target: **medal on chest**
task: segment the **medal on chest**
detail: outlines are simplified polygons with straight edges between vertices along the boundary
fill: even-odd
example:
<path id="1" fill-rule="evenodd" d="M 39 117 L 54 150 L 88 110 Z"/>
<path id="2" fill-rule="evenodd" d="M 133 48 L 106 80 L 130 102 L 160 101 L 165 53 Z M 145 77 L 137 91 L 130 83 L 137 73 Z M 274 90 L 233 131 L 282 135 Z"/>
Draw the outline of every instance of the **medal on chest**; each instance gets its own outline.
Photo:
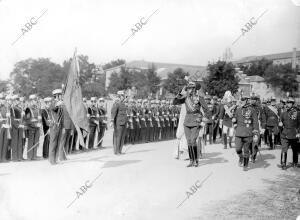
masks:
<path id="1" fill-rule="evenodd" d="M 292 111 L 288 111 L 288 115 L 290 119 L 295 120 L 296 120 L 297 116 L 297 111 L 294 109 L 290 110 Z"/>
<path id="2" fill-rule="evenodd" d="M 246 109 L 242 109 L 242 114 L 244 118 L 244 122 L 246 125 L 246 127 L 249 127 L 251 123 L 251 112 L 252 114 L 251 109 L 247 108 Z"/>

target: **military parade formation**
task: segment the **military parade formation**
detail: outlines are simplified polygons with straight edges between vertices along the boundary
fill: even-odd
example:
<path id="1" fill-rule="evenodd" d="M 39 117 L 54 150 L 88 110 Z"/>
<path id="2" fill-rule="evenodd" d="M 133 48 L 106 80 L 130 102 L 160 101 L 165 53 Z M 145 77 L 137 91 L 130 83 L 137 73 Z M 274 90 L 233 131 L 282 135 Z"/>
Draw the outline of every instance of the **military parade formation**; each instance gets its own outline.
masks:
<path id="1" fill-rule="evenodd" d="M 203 146 L 214 144 L 220 139 L 225 149 L 235 147 L 238 158 L 238 164 L 245 170 L 250 169 L 250 164 L 255 162 L 262 145 L 266 145 L 271 150 L 281 146 L 281 155 L 279 167 L 285 170 L 289 167 L 299 167 L 298 162 L 300 130 L 300 112 L 293 98 L 282 99 L 278 104 L 275 98 L 262 101 L 258 95 L 244 96 L 237 99 L 232 95 L 230 91 L 226 91 L 223 98 L 218 98 L 217 96 L 201 95 L 194 82 L 189 82 L 175 98 L 170 100 L 146 99 L 135 99 L 126 95 L 124 91 L 119 91 L 111 109 L 111 117 L 110 126 L 114 128 L 113 141 L 114 154 L 118 155 L 125 154 L 122 146 L 176 139 L 176 132 L 178 128 L 181 109 L 180 105 L 184 104 L 186 111 L 183 124 L 185 137 L 187 141 L 189 161 L 188 167 L 198 166 Z M 79 143 L 78 132 L 72 121 L 64 104 L 62 89 L 57 89 L 52 92 L 53 96 L 42 99 L 35 95 L 30 95 L 28 99 L 14 95 L 0 96 L 1 113 L 0 148 L 0 162 L 14 161 L 35 160 L 43 158 L 48 159 L 51 164 L 56 164 L 67 159 L 67 155 L 79 151 L 101 148 L 105 132 L 108 128 L 107 105 L 105 98 L 90 97 L 90 99 L 82 98 L 88 119 L 89 131 L 84 137 L 84 146 Z M 287 162 L 287 151 L 290 146 L 292 150 L 292 163 Z M 37 151 L 42 141 L 42 156 L 38 156 Z"/>
<path id="2" fill-rule="evenodd" d="M 188 147 L 188 151 L 190 162 L 187 167 L 198 166 L 199 162 L 199 152 L 201 156 L 201 150 L 208 140 L 209 144 L 216 143 L 216 139 L 218 134 L 224 146 L 224 149 L 235 147 L 238 158 L 238 163 L 246 172 L 250 167 L 249 161 L 255 163 L 258 154 L 263 143 L 270 150 L 281 147 L 281 157 L 278 165 L 281 169 L 285 170 L 289 167 L 299 168 L 298 157 L 300 150 L 300 110 L 291 96 L 286 99 L 281 99 L 279 104 L 274 97 L 267 100 L 261 100 L 258 95 L 247 96 L 243 95 L 238 99 L 233 96 L 230 91 L 226 91 L 222 99 L 215 96 L 212 97 L 207 94 L 201 96 L 194 82 L 190 82 L 174 99 L 173 104 L 185 104 L 186 112 L 183 125 Z M 287 151 L 290 146 L 292 150 L 292 162 L 287 164 Z M 197 140 L 204 140 L 202 142 Z"/>

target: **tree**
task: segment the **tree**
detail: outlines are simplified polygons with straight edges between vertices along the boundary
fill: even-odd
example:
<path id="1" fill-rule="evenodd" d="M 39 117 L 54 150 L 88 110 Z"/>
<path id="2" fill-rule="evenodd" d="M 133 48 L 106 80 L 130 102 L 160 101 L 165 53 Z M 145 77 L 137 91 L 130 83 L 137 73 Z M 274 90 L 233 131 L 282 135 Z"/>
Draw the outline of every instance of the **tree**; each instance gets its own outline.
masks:
<path id="1" fill-rule="evenodd" d="M 283 91 L 285 92 L 289 92 L 292 94 L 296 91 L 298 90 L 298 84 L 296 71 L 292 69 L 292 65 L 293 64 L 289 63 L 288 64 L 272 65 L 268 66 L 268 67 L 265 72 L 265 79 L 267 83 L 271 84 L 271 86 L 275 88 L 279 88 Z"/>
<path id="2" fill-rule="evenodd" d="M 108 88 L 108 92 L 113 93 L 115 93 L 119 90 L 125 90 L 129 88 L 131 88 L 132 84 L 132 75 L 126 68 L 122 67 L 121 70 L 122 71 L 118 74 L 119 73 L 112 73 L 110 79 L 110 83 Z"/>
<path id="3" fill-rule="evenodd" d="M 244 67 L 240 68 L 245 72 L 243 73 L 249 76 L 258 75 L 264 77 L 265 73 L 265 71 L 268 67 L 268 66 L 272 65 L 272 61 L 264 58 L 260 59 L 261 60 L 251 62 L 251 65 L 248 67 Z"/>
<path id="4" fill-rule="evenodd" d="M 203 79 L 206 86 L 207 87 L 203 89 L 211 95 L 215 95 L 219 97 L 222 97 L 227 90 L 231 91 L 232 95 L 238 91 L 238 86 L 239 78 L 235 75 L 235 71 L 234 67 L 232 63 L 227 63 L 224 61 L 217 61 L 217 63 L 213 64 L 209 64 L 208 67 L 209 75 Z"/>
<path id="5" fill-rule="evenodd" d="M 190 74 L 186 72 L 184 72 L 182 68 L 176 68 L 173 73 L 168 73 L 168 77 L 164 83 L 163 86 L 167 91 L 173 94 L 174 94 L 178 93 L 184 84 L 188 83 L 187 82 L 184 78 Z"/>
<path id="6" fill-rule="evenodd" d="M 146 76 L 148 87 L 148 92 L 154 94 L 159 90 L 159 85 L 161 81 L 160 77 L 158 76 L 157 75 L 156 68 L 154 64 L 152 63 L 148 70 L 147 69 Z"/>
<path id="7" fill-rule="evenodd" d="M 50 95 L 53 90 L 57 88 L 61 88 L 62 83 L 66 77 L 64 72 L 60 65 L 55 63 L 51 62 L 49 58 L 43 58 L 33 59 L 29 59 L 20 61 L 16 63 L 13 70 L 10 74 L 10 76 L 13 82 L 13 87 L 16 92 L 24 96 L 27 96 L 33 93 L 35 93 L 43 97 Z"/>

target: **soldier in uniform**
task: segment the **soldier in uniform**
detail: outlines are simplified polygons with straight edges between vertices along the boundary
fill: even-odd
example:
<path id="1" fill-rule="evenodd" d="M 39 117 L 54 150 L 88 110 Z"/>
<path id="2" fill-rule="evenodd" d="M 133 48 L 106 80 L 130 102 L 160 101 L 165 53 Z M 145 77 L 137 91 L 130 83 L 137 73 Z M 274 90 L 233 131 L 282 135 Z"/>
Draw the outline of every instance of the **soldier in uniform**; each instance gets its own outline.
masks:
<path id="1" fill-rule="evenodd" d="M 52 102 L 52 98 L 50 97 L 46 97 L 45 99 L 44 97 L 45 106 L 42 110 L 42 123 L 44 135 L 43 152 L 43 158 L 47 159 L 49 157 L 49 153 L 50 135 L 50 128 L 51 120 L 50 109 Z"/>
<path id="2" fill-rule="evenodd" d="M 293 161 L 292 165 L 295 167 L 299 166 L 298 165 L 298 161 L 299 145 L 298 140 L 300 137 L 300 112 L 295 109 L 294 104 L 295 103 L 294 99 L 290 97 L 287 101 L 286 105 L 287 109 L 287 110 L 281 113 L 279 126 L 283 128 L 282 132 L 281 141 L 282 145 L 281 160 L 281 167 L 283 170 L 287 169 L 286 163 L 287 161 L 287 153 L 289 146 L 291 146 L 293 154 Z"/>
<path id="3" fill-rule="evenodd" d="M 271 98 L 271 102 L 264 108 L 264 116 L 266 120 L 266 123 L 263 124 L 263 128 L 267 129 L 268 131 L 267 136 L 268 134 L 268 141 L 270 146 L 270 150 L 274 149 L 274 141 L 275 137 L 279 134 L 279 129 L 278 125 L 279 121 L 279 114 L 278 109 L 276 106 L 276 100 L 275 98 Z"/>
<path id="4" fill-rule="evenodd" d="M 99 147 L 102 147 L 103 139 L 105 132 L 106 129 L 107 131 L 107 115 L 106 117 L 107 111 L 105 106 L 105 102 L 104 98 L 99 98 L 98 110 L 99 114 L 99 120 L 100 130 L 98 136 L 98 140 L 97 142 Z"/>
<path id="5" fill-rule="evenodd" d="M 229 147 L 232 148 L 232 141 L 234 133 L 234 125 L 232 121 L 234 114 L 235 111 L 237 106 L 233 104 L 234 98 L 233 96 L 232 96 L 230 91 L 226 91 L 223 98 L 223 105 L 221 106 L 220 111 L 219 117 L 220 121 L 219 122 L 220 126 L 223 126 L 222 133 L 223 131 L 223 139 L 224 149 L 227 149 L 227 138 L 228 136 Z"/>
<path id="6" fill-rule="evenodd" d="M 186 115 L 184 121 L 184 130 L 188 145 L 188 149 L 189 153 L 190 163 L 188 167 L 194 166 L 198 167 L 198 152 L 196 140 L 197 140 L 199 134 L 200 126 L 204 126 L 205 116 L 209 118 L 209 111 L 204 98 L 196 94 L 196 84 L 190 81 L 186 88 L 185 86 L 182 90 L 174 99 L 173 104 L 176 105 L 185 103 L 186 107 Z M 204 111 L 204 116 L 203 114 Z"/>
<path id="7" fill-rule="evenodd" d="M 153 114 L 153 110 L 154 100 L 152 100 L 148 102 L 147 109 L 146 119 L 148 132 L 148 137 L 147 135 L 148 142 L 153 142 L 154 140 L 154 131 L 155 127 L 154 129 Z"/>
<path id="8" fill-rule="evenodd" d="M 244 171 L 247 171 L 249 167 L 250 145 L 253 141 L 257 141 L 259 132 L 258 122 L 257 115 L 252 107 L 248 101 L 250 97 L 242 97 L 241 100 L 241 106 L 237 108 L 233 117 L 232 121 L 237 123 L 235 141 L 236 151 L 239 157 L 239 164 L 243 167 Z"/>
<path id="9" fill-rule="evenodd" d="M 97 131 L 99 134 L 100 129 L 99 124 L 99 113 L 96 105 L 97 99 L 96 97 L 91 97 L 91 105 L 88 107 L 87 112 L 88 112 L 89 128 L 90 129 L 88 141 L 88 148 L 90 149 L 94 148 L 94 145 L 96 134 Z"/>
<path id="10" fill-rule="evenodd" d="M 59 153 L 60 144 L 62 133 L 63 119 L 62 104 L 63 106 L 62 95 L 62 90 L 60 89 L 55 89 L 57 90 L 53 90 L 52 94 L 53 94 L 55 101 L 50 108 L 50 119 L 49 124 L 50 130 L 50 134 L 49 155 L 49 162 L 53 165 L 57 164 L 58 161 L 57 161 Z"/>
<path id="11" fill-rule="evenodd" d="M 3 97 L 1 93 L 0 100 L 0 126 L 1 124 L 0 133 L 0 162 L 6 162 L 8 159 L 9 146 L 11 138 L 10 127 L 11 127 L 10 120 L 11 115 L 10 112 L 9 108 L 8 101 L 5 100 L 4 95 Z"/>
<path id="12" fill-rule="evenodd" d="M 146 107 L 147 100 L 146 99 L 142 101 L 140 109 L 140 120 L 141 128 L 140 137 L 141 143 L 146 143 L 147 141 L 147 122 L 146 122 L 148 111 Z"/>
<path id="13" fill-rule="evenodd" d="M 209 120 L 206 122 L 205 129 L 204 140 L 205 146 L 207 141 L 207 137 L 208 135 L 209 143 L 210 144 L 212 144 L 213 132 L 213 121 L 212 116 L 214 112 L 213 113 L 214 108 L 213 110 L 213 104 L 211 103 L 211 99 L 208 95 L 207 97 L 206 95 L 205 100 L 208 108 L 209 114 L 210 112 L 209 116 L 211 117 L 207 118 Z"/>
<path id="14" fill-rule="evenodd" d="M 61 122 L 62 120 L 61 129 L 61 138 L 59 148 L 58 158 L 60 161 L 67 160 L 66 154 L 69 152 L 71 147 L 71 143 L 72 137 L 74 134 L 73 130 L 75 126 L 74 126 L 72 121 L 67 110 L 65 105 L 64 105 L 62 97 L 61 96 L 62 105 L 60 106 L 60 110 L 62 113 L 62 117 Z"/>
<path id="15" fill-rule="evenodd" d="M 18 95 L 13 95 L 12 98 L 12 102 L 13 102 L 10 109 L 11 111 L 11 134 L 13 138 L 12 138 L 11 142 L 12 156 L 12 160 L 15 161 L 19 161 L 23 160 L 23 149 L 25 141 L 24 142 L 25 139 L 24 126 L 22 126 L 22 119 L 24 115 L 24 113 L 23 108 L 19 105 L 18 100 Z"/>
<path id="16" fill-rule="evenodd" d="M 219 119 L 218 119 L 220 111 L 220 105 L 218 103 L 217 98 L 218 100 L 217 96 L 213 96 L 211 103 L 212 103 L 213 107 L 212 115 L 213 125 L 213 142 L 215 145 L 216 141 L 217 132 L 219 128 Z"/>
<path id="17" fill-rule="evenodd" d="M 258 149 L 261 145 L 261 134 L 265 133 L 264 132 L 264 128 L 262 128 L 262 124 L 265 124 L 265 118 L 263 113 L 263 109 L 260 104 L 260 98 L 256 95 L 252 95 L 251 98 L 250 102 L 254 110 L 254 111 L 257 115 L 259 127 L 260 134 L 258 137 L 258 138 L 257 142 L 252 142 L 250 147 L 251 159 L 252 162 L 255 163 L 256 156 L 258 151 Z"/>
<path id="18" fill-rule="evenodd" d="M 118 91 L 117 95 L 119 96 L 120 101 L 115 103 L 114 104 L 111 111 L 111 123 L 110 125 L 114 127 L 113 140 L 114 152 L 117 156 L 118 155 L 122 154 L 122 150 L 124 142 L 127 117 L 126 113 L 126 109 L 127 109 L 124 103 L 125 96 L 124 91 Z"/>
<path id="19" fill-rule="evenodd" d="M 142 100 L 140 99 L 138 99 L 134 107 L 136 113 L 134 118 L 135 120 L 135 126 L 136 124 L 135 129 L 136 127 L 135 131 L 134 135 L 135 135 L 134 139 L 136 143 L 139 143 L 141 140 L 141 131 L 142 127 L 141 122 L 141 113 L 142 115 L 141 104 Z"/>
<path id="20" fill-rule="evenodd" d="M 40 130 L 42 126 L 42 121 L 40 109 L 40 103 L 38 99 L 37 95 L 33 94 L 29 96 L 29 101 L 30 99 L 29 105 L 25 110 L 25 116 L 24 116 L 26 128 L 26 135 L 28 139 L 27 154 L 27 159 L 30 160 L 36 160 L 37 158 L 37 147 L 39 146 L 39 142 Z"/>

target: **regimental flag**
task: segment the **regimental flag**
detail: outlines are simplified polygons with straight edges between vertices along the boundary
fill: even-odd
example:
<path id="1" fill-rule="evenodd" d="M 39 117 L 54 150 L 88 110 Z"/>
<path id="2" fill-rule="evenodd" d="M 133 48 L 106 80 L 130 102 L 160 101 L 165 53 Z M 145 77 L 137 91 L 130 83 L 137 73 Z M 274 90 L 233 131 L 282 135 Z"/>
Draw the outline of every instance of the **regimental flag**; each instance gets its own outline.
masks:
<path id="1" fill-rule="evenodd" d="M 79 81 L 79 73 L 80 73 L 78 60 L 77 57 L 77 50 L 75 49 L 74 55 L 71 63 L 68 75 L 64 93 L 64 98 L 63 96 L 64 103 L 72 121 L 74 124 L 77 131 L 80 145 L 85 146 L 83 136 L 86 136 L 89 131 L 89 127 L 87 115 L 87 110 L 84 105 L 82 98 L 82 92 L 81 87 Z"/>

